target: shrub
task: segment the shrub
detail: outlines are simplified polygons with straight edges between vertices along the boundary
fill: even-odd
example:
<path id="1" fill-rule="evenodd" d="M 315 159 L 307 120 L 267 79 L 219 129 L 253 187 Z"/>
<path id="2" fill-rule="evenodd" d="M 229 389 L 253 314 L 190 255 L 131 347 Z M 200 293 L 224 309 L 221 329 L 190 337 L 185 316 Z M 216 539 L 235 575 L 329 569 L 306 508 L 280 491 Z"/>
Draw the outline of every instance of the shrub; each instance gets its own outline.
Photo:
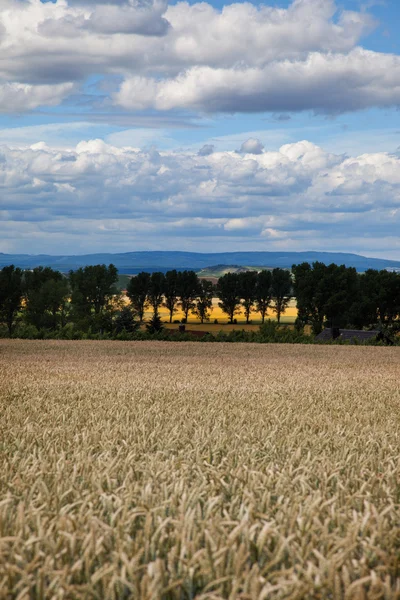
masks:
<path id="1" fill-rule="evenodd" d="M 146 325 L 146 329 L 148 333 L 153 334 L 163 331 L 164 327 L 161 319 L 159 315 L 155 313 L 154 313 L 152 317 L 148 323 Z"/>
<path id="2" fill-rule="evenodd" d="M 13 338 L 22 339 L 38 339 L 39 333 L 38 329 L 33 325 L 24 323 L 20 323 L 16 327 L 12 336 Z"/>

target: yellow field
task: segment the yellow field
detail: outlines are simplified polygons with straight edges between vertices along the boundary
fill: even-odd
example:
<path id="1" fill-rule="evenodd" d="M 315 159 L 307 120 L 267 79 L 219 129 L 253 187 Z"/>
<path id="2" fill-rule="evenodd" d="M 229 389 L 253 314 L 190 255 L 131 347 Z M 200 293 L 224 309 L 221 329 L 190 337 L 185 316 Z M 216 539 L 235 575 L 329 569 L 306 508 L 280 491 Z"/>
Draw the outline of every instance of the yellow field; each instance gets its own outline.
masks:
<path id="1" fill-rule="evenodd" d="M 213 298 L 213 309 L 210 315 L 210 319 L 209 323 L 213 324 L 216 318 L 220 324 L 228 324 L 228 316 L 222 312 L 218 305 L 218 298 Z M 293 323 L 297 316 L 296 300 L 292 300 L 289 305 L 285 313 L 281 318 L 281 323 Z M 163 307 L 161 307 L 159 313 L 164 322 L 169 320 L 169 312 Z M 253 323 L 259 324 L 261 320 L 259 313 L 253 312 L 250 317 Z M 242 310 L 236 317 L 239 324 L 245 323 L 245 317 Z M 177 320 L 181 320 L 184 316 L 181 310 L 179 308 L 172 319 Z M 188 323 L 193 324 L 201 322 L 193 315 L 189 314 Z M 276 315 L 270 310 L 265 318 L 274 320 L 276 319 Z M 146 320 L 150 319 L 153 311 L 149 310 L 145 314 L 145 318 Z"/>
<path id="2" fill-rule="evenodd" d="M 0 341 L 0 599 L 142 600 L 400 599 L 400 389 L 398 383 L 399 348 L 143 342 Z"/>

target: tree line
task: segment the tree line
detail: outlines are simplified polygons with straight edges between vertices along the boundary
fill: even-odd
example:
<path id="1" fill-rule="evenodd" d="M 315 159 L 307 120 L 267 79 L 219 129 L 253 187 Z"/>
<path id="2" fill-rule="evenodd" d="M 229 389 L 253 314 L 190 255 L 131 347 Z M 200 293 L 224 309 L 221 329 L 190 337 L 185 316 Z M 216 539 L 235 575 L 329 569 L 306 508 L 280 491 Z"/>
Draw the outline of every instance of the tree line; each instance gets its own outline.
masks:
<path id="1" fill-rule="evenodd" d="M 158 315 L 159 308 L 162 304 L 169 311 L 169 322 L 172 322 L 173 316 L 179 307 L 183 312 L 185 322 L 190 312 L 202 322 L 210 320 L 213 297 L 217 297 L 219 306 L 227 316 L 230 323 L 234 322 L 235 316 L 243 309 L 246 319 L 246 323 L 249 323 L 251 312 L 259 312 L 263 324 L 269 307 L 277 314 L 278 323 L 292 296 L 292 284 L 290 272 L 277 268 L 272 271 L 264 270 L 259 272 L 253 271 L 247 271 L 236 273 L 228 273 L 220 277 L 216 285 L 205 279 L 199 279 L 195 271 L 168 271 L 165 275 L 161 273 L 150 273 L 143 272 L 130 279 L 127 289 L 127 294 L 138 317 L 141 322 L 145 311 L 150 305 L 154 315 Z"/>
<path id="2" fill-rule="evenodd" d="M 65 275 L 49 267 L 38 267 L 27 272 L 13 265 L 5 267 L 0 271 L 0 321 L 6 325 L 8 334 L 12 335 L 18 321 L 39 330 L 55 331 L 73 323 L 79 331 L 104 332 L 119 331 L 123 329 L 131 331 L 143 323 L 145 314 L 151 308 L 153 316 L 147 326 L 150 331 L 160 330 L 162 326 L 159 312 L 161 305 L 167 309 L 170 323 L 179 308 L 185 317 L 181 320 L 186 323 L 191 313 L 203 323 L 210 320 L 213 308 L 212 299 L 217 296 L 220 308 L 228 317 L 232 324 L 242 308 L 248 324 L 252 312 L 259 312 L 263 324 L 269 308 L 277 314 L 278 323 L 292 296 L 292 284 L 290 272 L 282 269 L 228 273 L 219 278 L 217 285 L 206 279 L 200 279 L 194 271 L 143 272 L 129 279 L 126 294 L 130 304 L 126 305 L 117 289 L 118 271 L 113 264 L 82 267 Z"/>
<path id="3" fill-rule="evenodd" d="M 99 265 L 83 267 L 66 275 L 47 267 L 38 267 L 28 272 L 12 265 L 0 270 L 0 319 L 11 337 L 17 324 L 33 328 L 38 331 L 57 331 L 67 327 L 73 327 L 82 332 L 105 332 L 118 334 L 122 331 L 132 332 L 144 322 L 145 313 L 151 308 L 153 317 L 145 324 L 150 332 L 158 331 L 163 328 L 159 312 L 161 305 L 167 309 L 171 323 L 178 308 L 184 313 L 183 323 L 192 313 L 203 323 L 211 319 L 213 297 L 217 297 L 219 305 L 231 324 L 242 310 L 248 324 L 253 313 L 258 313 L 263 324 L 269 309 L 274 312 L 279 323 L 292 297 L 296 298 L 298 314 L 295 325 L 298 331 L 302 331 L 305 325 L 310 325 L 314 334 L 320 333 L 324 326 L 361 329 L 376 326 L 396 330 L 400 320 L 400 273 L 372 270 L 359 274 L 354 268 L 316 262 L 293 265 L 292 271 L 281 269 L 228 273 L 220 277 L 215 286 L 210 280 L 200 279 L 195 271 L 142 272 L 130 279 L 127 288 L 128 305 L 117 290 L 118 272 L 114 265 Z"/>
<path id="4" fill-rule="evenodd" d="M 306 262 L 292 267 L 293 281 L 293 292 L 296 298 L 298 316 L 295 324 L 300 330 L 307 324 L 311 325 L 313 333 L 318 334 L 324 327 L 331 327 L 357 329 L 376 327 L 395 332 L 399 329 L 400 311 L 400 273 L 370 269 L 363 273 L 357 273 L 355 268 L 333 264 L 329 265 L 320 262 L 316 262 L 311 265 Z"/>

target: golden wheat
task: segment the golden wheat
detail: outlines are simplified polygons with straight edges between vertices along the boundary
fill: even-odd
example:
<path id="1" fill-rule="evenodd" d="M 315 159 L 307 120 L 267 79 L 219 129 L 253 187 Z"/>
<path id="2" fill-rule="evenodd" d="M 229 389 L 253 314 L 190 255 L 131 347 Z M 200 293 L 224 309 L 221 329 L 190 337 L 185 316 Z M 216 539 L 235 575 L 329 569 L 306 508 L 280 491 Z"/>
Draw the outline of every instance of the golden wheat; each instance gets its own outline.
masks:
<path id="1" fill-rule="evenodd" d="M 0 342 L 0 599 L 62 599 L 208 599 L 276 600 L 285 599 L 400 599 L 400 395 L 399 378 L 400 348 L 293 346 L 286 345 L 90 342 L 30 342 L 14 340 Z"/>

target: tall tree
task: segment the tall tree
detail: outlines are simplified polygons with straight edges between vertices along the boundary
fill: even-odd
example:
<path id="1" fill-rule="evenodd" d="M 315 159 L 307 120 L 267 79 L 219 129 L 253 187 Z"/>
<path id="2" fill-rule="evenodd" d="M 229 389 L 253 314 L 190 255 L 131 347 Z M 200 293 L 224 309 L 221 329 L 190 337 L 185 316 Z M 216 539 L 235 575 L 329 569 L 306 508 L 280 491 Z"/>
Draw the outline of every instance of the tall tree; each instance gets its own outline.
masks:
<path id="1" fill-rule="evenodd" d="M 256 309 L 261 315 L 262 324 L 264 323 L 266 314 L 271 303 L 271 291 L 272 275 L 271 271 L 267 270 L 263 270 L 258 273 L 257 278 L 255 292 Z"/>
<path id="2" fill-rule="evenodd" d="M 111 263 L 108 267 L 104 265 L 99 265 L 82 267 L 75 271 L 70 272 L 69 278 L 72 291 L 71 302 L 75 316 L 83 327 L 92 327 L 99 330 L 112 327 L 112 306 L 113 300 L 118 293 L 116 286 L 118 279 L 118 272 L 115 266 Z"/>
<path id="3" fill-rule="evenodd" d="M 193 271 L 184 270 L 178 273 L 178 294 L 180 299 L 179 303 L 185 316 L 185 320 L 187 321 L 189 312 L 194 309 L 197 296 L 199 292 L 200 284 L 197 274 Z"/>
<path id="4" fill-rule="evenodd" d="M 23 271 L 19 268 L 11 265 L 3 268 L 0 272 L 0 320 L 4 322 L 7 326 L 9 335 L 11 338 L 15 324 L 17 314 L 21 307 L 23 292 Z"/>
<path id="5" fill-rule="evenodd" d="M 130 300 L 133 309 L 138 316 L 140 324 L 142 323 L 144 318 L 144 313 L 148 305 L 148 299 L 150 284 L 150 274 L 146 272 L 141 272 L 130 279 L 127 288 L 127 295 Z"/>
<path id="6" fill-rule="evenodd" d="M 256 294 L 257 280 L 258 279 L 256 271 L 246 271 L 238 274 L 239 279 L 240 293 L 242 301 L 241 302 L 242 306 L 243 306 L 246 319 L 246 324 L 250 323 L 249 322 L 250 314 L 254 307 L 254 303 L 256 298 Z"/>
<path id="7" fill-rule="evenodd" d="M 323 311 L 326 318 L 331 327 L 342 327 L 347 325 L 349 321 L 349 311 L 352 304 L 357 300 L 358 286 L 358 276 L 355 268 L 342 265 L 331 264 L 327 267 L 325 276 L 319 283 L 317 290 L 317 300 L 319 303 L 318 296 L 320 293 L 323 298 Z"/>
<path id="8" fill-rule="evenodd" d="M 227 273 L 219 278 L 217 285 L 217 295 L 220 301 L 218 304 L 222 311 L 228 315 L 229 321 L 232 324 L 234 317 L 239 311 L 241 297 L 241 293 L 239 277 L 236 273 Z"/>
<path id="9" fill-rule="evenodd" d="M 59 326 L 64 327 L 67 321 L 68 315 L 69 285 L 68 279 L 64 276 L 60 279 L 51 279 L 44 283 L 41 289 L 41 293 L 46 299 L 47 310 L 49 315 L 49 320 L 50 328 L 54 330 Z"/>
<path id="10" fill-rule="evenodd" d="M 66 310 L 69 292 L 68 280 L 63 274 L 48 267 L 38 267 L 30 271 L 26 271 L 24 275 L 24 293 L 26 304 L 26 321 L 39 329 L 42 328 L 56 329 L 58 325 L 65 325 Z"/>
<path id="11" fill-rule="evenodd" d="M 276 314 L 278 323 L 280 323 L 281 315 L 284 314 L 292 296 L 292 286 L 291 275 L 289 271 L 279 268 L 275 268 L 272 273 L 271 290 L 271 294 L 274 303 L 272 309 Z"/>
<path id="12" fill-rule="evenodd" d="M 380 271 L 370 269 L 359 276 L 360 289 L 358 297 L 358 301 L 352 311 L 353 321 L 362 320 L 362 325 L 371 324 L 379 324 L 382 326 L 389 326 L 400 317 L 400 274 L 384 270 Z"/>
<path id="13" fill-rule="evenodd" d="M 310 323 L 315 334 L 319 333 L 322 329 L 324 320 L 328 321 L 330 326 L 341 327 L 351 322 L 362 326 L 362 322 L 350 315 L 360 315 L 360 280 L 354 268 L 349 268 L 343 265 L 339 266 L 335 264 L 326 265 L 320 262 L 316 262 L 311 265 L 307 263 L 302 263 L 298 265 L 293 265 L 292 271 L 294 276 L 294 293 L 297 302 L 298 314 L 297 322 L 302 325 Z M 366 310 L 367 306 L 363 305 L 362 311 Z"/>
<path id="14" fill-rule="evenodd" d="M 165 290 L 165 275 L 161 272 L 153 272 L 150 277 L 148 296 L 149 304 L 152 306 L 154 315 L 158 315 L 158 310 L 162 303 L 163 297 Z"/>
<path id="15" fill-rule="evenodd" d="M 169 322 L 172 323 L 173 314 L 177 311 L 176 307 L 178 302 L 178 274 L 176 270 L 170 270 L 165 275 L 165 283 L 164 302 L 164 306 L 168 309 L 169 313 Z"/>
<path id="16" fill-rule="evenodd" d="M 194 315 L 198 317 L 202 324 L 210 319 L 210 311 L 212 311 L 212 302 L 214 291 L 214 286 L 212 282 L 205 279 L 201 279 L 196 303 L 192 311 Z"/>
<path id="17" fill-rule="evenodd" d="M 310 322 L 314 334 L 320 333 L 323 327 L 324 315 L 324 300 L 321 294 L 317 294 L 318 285 L 324 279 L 326 272 L 326 265 L 320 262 L 316 262 L 311 266 L 307 261 L 297 265 L 293 265 L 292 270 L 294 278 L 293 285 L 294 295 L 296 298 L 298 317 L 297 315 L 296 323 L 300 329 Z"/>

